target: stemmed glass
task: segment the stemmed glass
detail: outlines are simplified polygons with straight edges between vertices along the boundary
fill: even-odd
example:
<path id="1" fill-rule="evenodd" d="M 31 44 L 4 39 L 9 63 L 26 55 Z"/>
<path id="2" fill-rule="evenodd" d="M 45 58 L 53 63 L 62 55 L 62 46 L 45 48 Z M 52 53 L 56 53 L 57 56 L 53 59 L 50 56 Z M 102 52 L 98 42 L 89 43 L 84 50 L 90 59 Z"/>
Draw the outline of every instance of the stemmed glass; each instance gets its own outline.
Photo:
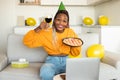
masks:
<path id="1" fill-rule="evenodd" d="M 46 18 L 45 16 L 45 20 L 47 23 L 51 23 L 52 19 L 52 17 L 51 16 L 47 16 Z"/>
<path id="2" fill-rule="evenodd" d="M 44 17 L 44 20 L 47 24 L 46 28 L 45 28 L 47 32 L 49 27 L 50 28 L 52 21 L 52 15 L 47 15 L 49 16 Z"/>
<path id="3" fill-rule="evenodd" d="M 47 24 L 47 26 L 49 26 L 50 28 L 52 21 L 52 15 L 49 15 L 44 18 L 46 19 L 44 19 Z"/>
<path id="4" fill-rule="evenodd" d="M 40 21 L 42 22 L 43 21 L 47 23 L 47 26 L 43 29 L 48 30 L 49 27 L 50 29 L 52 22 L 52 15 L 47 15 L 49 16 L 41 17 Z"/>

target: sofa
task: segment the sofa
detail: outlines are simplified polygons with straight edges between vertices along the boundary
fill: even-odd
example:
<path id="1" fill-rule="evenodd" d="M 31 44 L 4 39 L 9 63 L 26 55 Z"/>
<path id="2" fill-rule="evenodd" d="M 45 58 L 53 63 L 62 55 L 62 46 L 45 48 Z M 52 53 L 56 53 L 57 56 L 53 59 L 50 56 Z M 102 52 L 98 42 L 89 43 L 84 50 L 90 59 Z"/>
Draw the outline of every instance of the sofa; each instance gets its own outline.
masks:
<path id="1" fill-rule="evenodd" d="M 22 40 L 24 35 L 16 34 L 12 33 L 14 34 L 9 34 L 8 38 L 7 49 L 6 53 L 0 53 L 0 80 L 40 80 L 39 75 L 40 68 L 43 63 L 44 63 L 45 59 L 47 56 L 46 52 L 42 47 L 36 48 L 29 48 L 24 45 L 23 46 Z M 99 80 L 114 80 L 112 79 L 120 80 L 120 54 L 118 53 L 114 53 L 109 51 L 105 51 L 105 55 L 103 59 L 101 61 L 100 65 L 100 69 Z M 84 42 L 81 53 L 84 56 L 82 57 L 86 57 L 86 53 L 85 52 L 86 50 L 90 45 L 99 43 L 99 39 L 98 36 L 100 35 L 93 33 L 85 33 L 83 34 L 79 34 L 79 36 Z M 16 61 L 21 58 L 25 58 L 28 62 L 29 60 L 29 66 L 25 68 L 15 68 L 11 67 L 11 63 L 12 61 Z"/>

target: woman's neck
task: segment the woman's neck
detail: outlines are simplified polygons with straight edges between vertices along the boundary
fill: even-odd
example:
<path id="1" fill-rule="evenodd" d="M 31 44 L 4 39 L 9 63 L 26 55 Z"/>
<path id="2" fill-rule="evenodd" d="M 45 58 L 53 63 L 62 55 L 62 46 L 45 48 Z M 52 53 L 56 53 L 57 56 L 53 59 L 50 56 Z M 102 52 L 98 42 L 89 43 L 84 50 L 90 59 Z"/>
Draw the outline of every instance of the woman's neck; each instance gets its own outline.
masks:
<path id="1" fill-rule="evenodd" d="M 63 33 L 65 29 L 60 31 L 58 30 L 55 31 L 58 33 Z"/>

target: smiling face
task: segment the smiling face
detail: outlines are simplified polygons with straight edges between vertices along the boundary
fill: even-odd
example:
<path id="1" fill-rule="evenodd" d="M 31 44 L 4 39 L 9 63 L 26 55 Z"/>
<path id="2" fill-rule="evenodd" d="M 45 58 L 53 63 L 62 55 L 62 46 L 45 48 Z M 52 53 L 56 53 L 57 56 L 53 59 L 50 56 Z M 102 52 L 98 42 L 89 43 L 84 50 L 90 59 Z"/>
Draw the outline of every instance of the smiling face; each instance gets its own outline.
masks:
<path id="1" fill-rule="evenodd" d="M 58 11 L 55 16 L 53 23 L 53 27 L 55 28 L 57 32 L 61 33 L 65 30 L 64 29 L 69 27 L 69 16 L 67 11 L 65 10 L 61 10 L 63 11 Z"/>
<path id="2" fill-rule="evenodd" d="M 55 28 L 57 32 L 63 32 L 66 27 L 67 29 L 68 23 L 68 18 L 65 14 L 61 13 L 62 14 L 58 14 L 55 20 Z"/>

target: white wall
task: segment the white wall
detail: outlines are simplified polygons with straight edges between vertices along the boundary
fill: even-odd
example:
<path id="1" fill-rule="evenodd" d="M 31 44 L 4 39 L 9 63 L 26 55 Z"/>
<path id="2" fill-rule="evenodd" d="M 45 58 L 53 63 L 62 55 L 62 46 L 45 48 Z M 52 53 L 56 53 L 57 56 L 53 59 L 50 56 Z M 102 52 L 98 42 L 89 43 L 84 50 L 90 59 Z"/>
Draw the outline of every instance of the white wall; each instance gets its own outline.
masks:
<path id="1" fill-rule="evenodd" d="M 104 15 L 108 16 L 109 20 L 109 25 L 112 27 L 106 27 L 104 26 L 106 28 L 102 28 L 101 38 L 102 36 L 101 40 L 101 44 L 103 44 L 106 50 L 108 50 L 114 52 L 120 52 L 120 37 L 119 39 L 120 33 L 120 0 L 113 0 L 113 1 L 103 4 L 100 5 L 95 7 L 96 18 L 96 20 L 99 15 Z"/>
<path id="2" fill-rule="evenodd" d="M 16 16 L 25 16 L 25 19 L 29 17 L 34 17 L 38 22 L 39 25 L 39 18 L 42 17 L 47 16 L 49 14 L 53 15 L 54 17 L 54 15 L 58 9 L 58 6 L 18 6 L 17 4 L 16 9 Z M 95 12 L 94 7 L 87 7 L 73 6 L 66 6 L 67 11 L 68 10 L 70 18 L 70 25 L 78 25 L 82 23 L 82 21 L 81 21 L 83 16 L 90 16 L 94 18 Z"/>
<path id="3" fill-rule="evenodd" d="M 5 52 L 6 51 L 7 39 L 8 34 L 13 32 L 13 28 L 18 24 L 16 24 L 17 22 L 17 16 L 25 16 L 25 18 L 30 17 L 34 17 L 39 23 L 38 19 L 39 21 L 39 17 L 41 17 L 45 15 L 47 14 L 45 13 L 52 14 L 54 15 L 56 12 L 58 8 L 58 6 L 18 6 L 17 4 L 19 0 L 0 0 L 0 38 L 1 36 L 0 41 L 0 53 L 3 52 Z M 66 9 L 69 11 L 70 15 L 70 24 L 72 25 L 76 25 L 81 24 L 81 17 L 84 16 L 90 16 L 94 18 L 95 13 L 94 12 L 94 7 L 73 6 L 66 6 Z M 48 12 L 49 11 L 51 12 Z"/>
<path id="4" fill-rule="evenodd" d="M 99 15 L 104 15 L 108 16 L 110 23 L 109 21 L 109 25 L 115 25 L 113 26 L 118 25 L 120 25 L 120 0 L 114 0 L 107 3 L 103 4 L 102 4 L 98 6 L 95 7 L 96 15 L 97 18 Z"/>
<path id="5" fill-rule="evenodd" d="M 13 0 L 0 0 L 0 53 L 5 52 L 6 48 L 7 40 L 7 35 L 12 32 L 12 28 L 14 24 L 15 26 L 15 15 L 14 17 L 15 13 L 15 1 Z"/>
<path id="6" fill-rule="evenodd" d="M 114 52 L 120 52 L 120 36 L 119 38 L 120 34 L 120 26 L 105 26 L 101 28 L 101 44 L 104 45 L 105 50 L 108 50 Z"/>

